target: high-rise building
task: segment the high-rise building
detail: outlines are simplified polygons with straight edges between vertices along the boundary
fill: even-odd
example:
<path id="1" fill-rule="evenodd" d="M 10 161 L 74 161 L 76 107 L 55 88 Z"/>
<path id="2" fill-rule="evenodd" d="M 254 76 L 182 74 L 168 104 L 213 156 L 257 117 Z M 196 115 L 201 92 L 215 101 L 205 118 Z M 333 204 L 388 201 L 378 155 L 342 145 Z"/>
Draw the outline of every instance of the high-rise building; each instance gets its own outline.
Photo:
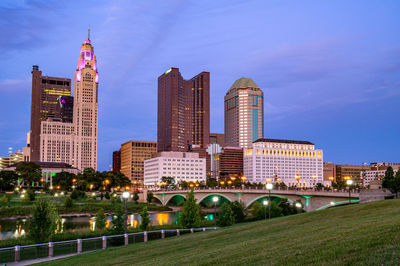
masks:
<path id="1" fill-rule="evenodd" d="M 148 159 L 152 158 L 153 155 L 157 153 L 157 143 L 150 141 L 129 141 L 121 145 L 121 158 L 121 168 L 120 172 L 127 176 L 131 181 L 141 185 L 143 184 L 144 176 L 144 161 Z"/>
<path id="2" fill-rule="evenodd" d="M 319 149 L 315 149 L 315 145 L 311 142 L 305 141 L 270 139 L 259 139 L 253 143 L 252 148 L 246 149 L 244 153 L 244 174 L 249 182 L 263 183 L 268 182 L 284 182 L 287 186 L 306 187 L 314 187 L 318 182 L 325 185 L 329 182 L 323 182 L 323 151 Z"/>
<path id="3" fill-rule="evenodd" d="M 190 145 L 198 145 L 202 148 L 206 148 L 209 143 L 210 114 L 209 97 L 210 92 L 209 79 L 209 72 L 202 72 L 189 80 L 184 80 L 178 68 L 171 68 L 158 78 L 158 129 L 157 133 L 158 139 L 158 151 L 187 151 Z"/>
<path id="4" fill-rule="evenodd" d="M 62 78 L 43 76 L 37 65 L 34 65 L 32 72 L 32 86 L 31 109 L 31 140 L 30 142 L 31 146 L 30 153 L 31 151 L 30 159 L 33 161 L 39 161 L 40 157 L 40 138 L 41 122 L 48 120 L 56 120 L 60 121 L 61 117 L 60 113 L 57 110 L 57 98 L 61 96 L 71 96 L 71 80 L 67 78 Z"/>
<path id="5" fill-rule="evenodd" d="M 115 172 L 119 173 L 121 170 L 121 150 L 117 150 L 119 151 L 115 151 L 113 152 L 112 163 L 113 163 L 112 166 L 112 171 Z"/>
<path id="6" fill-rule="evenodd" d="M 93 47 L 90 38 L 90 34 L 88 34 L 88 39 L 84 41 L 81 47 L 80 54 L 74 78 L 74 86 L 73 121 L 75 129 L 74 133 L 76 136 L 75 140 L 74 159 L 74 166 L 79 169 L 92 168 L 97 170 L 98 132 L 98 89 L 99 77 L 97 67 L 97 62 Z"/>
<path id="7" fill-rule="evenodd" d="M 225 145 L 236 147 L 249 148 L 252 146 L 252 142 L 260 138 L 263 138 L 264 132 L 264 114 L 263 92 L 251 78 L 241 78 L 236 80 L 224 97 L 225 113 Z"/>
<path id="8" fill-rule="evenodd" d="M 243 148 L 237 147 L 224 147 L 221 154 L 219 158 L 219 177 L 224 178 L 235 177 L 240 179 L 243 174 Z"/>

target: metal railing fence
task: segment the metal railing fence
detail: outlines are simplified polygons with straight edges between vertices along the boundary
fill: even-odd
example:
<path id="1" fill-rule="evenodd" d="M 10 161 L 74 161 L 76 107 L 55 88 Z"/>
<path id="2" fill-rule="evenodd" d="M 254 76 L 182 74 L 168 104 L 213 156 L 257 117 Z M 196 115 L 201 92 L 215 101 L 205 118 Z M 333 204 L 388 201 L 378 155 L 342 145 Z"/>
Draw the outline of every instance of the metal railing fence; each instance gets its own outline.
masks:
<path id="1" fill-rule="evenodd" d="M 104 236 L 91 238 L 71 240 L 30 245 L 0 248 L 0 263 L 18 262 L 25 260 L 30 260 L 48 257 L 54 257 L 71 254 L 79 254 L 83 252 L 86 252 L 131 244 L 150 241 L 151 240 L 162 239 L 168 237 L 178 236 L 185 234 L 218 229 L 215 227 L 207 227 L 203 228 L 179 229 L 160 230 L 148 231 L 133 233 L 118 235 Z"/>

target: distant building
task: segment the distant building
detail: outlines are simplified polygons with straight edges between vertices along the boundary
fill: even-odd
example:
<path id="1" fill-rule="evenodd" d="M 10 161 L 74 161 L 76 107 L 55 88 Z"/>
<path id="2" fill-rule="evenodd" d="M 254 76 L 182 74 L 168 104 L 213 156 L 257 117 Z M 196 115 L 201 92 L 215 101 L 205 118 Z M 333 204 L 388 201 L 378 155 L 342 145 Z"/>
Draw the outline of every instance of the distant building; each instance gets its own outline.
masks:
<path id="1" fill-rule="evenodd" d="M 355 184 L 363 185 L 362 176 L 362 172 L 365 171 L 372 169 L 370 168 L 372 167 L 366 164 L 362 165 L 337 164 L 339 165 L 336 165 L 336 180 L 339 181 L 344 181 L 348 179 L 349 179 L 353 180 Z"/>
<path id="2" fill-rule="evenodd" d="M 157 153 L 157 143 L 152 141 L 129 141 L 121 145 L 120 153 L 121 159 L 121 168 L 120 172 L 129 178 L 132 182 L 136 182 L 138 184 L 143 185 L 144 179 L 144 161 L 153 157 L 153 155 Z"/>
<path id="3" fill-rule="evenodd" d="M 324 162 L 323 165 L 323 176 L 324 182 L 336 182 L 336 167 L 337 165 L 330 162 Z"/>
<path id="4" fill-rule="evenodd" d="M 209 96 L 210 98 L 210 89 L 209 72 L 202 72 L 189 80 L 184 80 L 178 68 L 171 68 L 158 78 L 158 128 L 157 135 L 158 151 L 188 151 L 189 145 L 198 145 L 202 148 L 206 148 L 209 143 L 210 113 Z"/>
<path id="5" fill-rule="evenodd" d="M 217 144 L 221 146 L 222 147 L 226 146 L 225 145 L 225 134 L 219 133 L 210 133 L 210 144 Z"/>
<path id="6" fill-rule="evenodd" d="M 225 115 L 225 137 L 224 141 L 226 146 L 240 147 L 245 148 L 252 148 L 252 142 L 264 137 L 264 105 L 263 92 L 253 80 L 248 78 L 241 78 L 236 80 L 224 97 Z"/>
<path id="7" fill-rule="evenodd" d="M 19 162 L 23 161 L 24 158 L 23 155 L 20 150 L 18 150 L 14 153 L 8 155 L 10 156 L 4 157 L 0 157 L 0 170 L 2 170 Z"/>
<path id="8" fill-rule="evenodd" d="M 362 178 L 362 182 L 364 186 L 368 186 L 372 180 L 382 180 L 384 177 L 388 168 L 388 167 L 392 167 L 395 175 L 400 168 L 400 163 L 370 163 L 369 168 L 370 166 L 370 170 L 363 170 L 360 174 Z"/>
<path id="9" fill-rule="evenodd" d="M 199 153 L 183 152 L 159 152 L 156 157 L 144 161 L 144 185 L 149 186 L 155 186 L 160 184 L 162 177 L 173 177 L 176 183 L 179 183 L 183 181 L 194 182 L 206 182 L 206 158 L 199 158 Z"/>
<path id="10" fill-rule="evenodd" d="M 34 64 L 32 72 L 32 86 L 31 109 L 31 160 L 36 161 L 40 161 L 40 138 L 41 122 L 48 120 L 61 120 L 61 116 L 57 109 L 58 101 L 57 103 L 57 98 L 61 96 L 71 96 L 71 79 L 45 76 L 42 75 L 42 71 L 39 70 L 39 66 L 35 65 Z"/>
<path id="11" fill-rule="evenodd" d="M 115 172 L 119 173 L 121 170 L 121 152 L 119 149 L 118 151 L 114 151 L 113 153 L 112 162 L 113 162 L 112 167 L 112 171 Z"/>
<path id="12" fill-rule="evenodd" d="M 263 183 L 268 182 L 284 182 L 287 186 L 308 187 L 312 187 L 319 183 L 323 183 L 323 151 L 320 149 L 315 149 L 315 145 L 312 142 L 304 141 L 273 139 L 259 139 L 253 143 L 252 148 L 244 150 L 244 174 L 249 182 Z"/>
<path id="13" fill-rule="evenodd" d="M 219 176 L 220 178 L 231 177 L 241 178 L 243 175 L 243 148 L 237 147 L 223 147 L 222 152 L 219 158 Z"/>

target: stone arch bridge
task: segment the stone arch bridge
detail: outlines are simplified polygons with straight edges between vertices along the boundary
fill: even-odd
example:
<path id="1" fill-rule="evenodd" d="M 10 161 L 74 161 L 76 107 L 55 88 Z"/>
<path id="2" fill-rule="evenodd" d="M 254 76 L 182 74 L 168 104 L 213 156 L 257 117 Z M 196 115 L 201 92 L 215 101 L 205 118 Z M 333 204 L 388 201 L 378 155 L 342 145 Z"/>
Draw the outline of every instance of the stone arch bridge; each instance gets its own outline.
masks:
<path id="1" fill-rule="evenodd" d="M 292 204 L 300 199 L 304 207 L 305 211 L 311 211 L 325 209 L 331 207 L 348 204 L 349 202 L 349 195 L 348 191 L 328 191 L 306 190 L 270 190 L 271 200 L 278 200 L 281 198 L 285 198 Z M 212 197 L 217 196 L 219 197 L 218 206 L 224 202 L 240 201 L 247 209 L 256 201 L 260 201 L 268 198 L 268 190 L 262 189 L 194 189 L 196 202 L 202 204 L 211 202 Z M 186 195 L 191 190 L 160 190 L 156 191 L 153 191 L 154 198 L 163 205 L 172 205 L 186 199 Z M 351 191 L 350 198 L 351 203 L 359 203 L 359 192 L 355 191 Z"/>

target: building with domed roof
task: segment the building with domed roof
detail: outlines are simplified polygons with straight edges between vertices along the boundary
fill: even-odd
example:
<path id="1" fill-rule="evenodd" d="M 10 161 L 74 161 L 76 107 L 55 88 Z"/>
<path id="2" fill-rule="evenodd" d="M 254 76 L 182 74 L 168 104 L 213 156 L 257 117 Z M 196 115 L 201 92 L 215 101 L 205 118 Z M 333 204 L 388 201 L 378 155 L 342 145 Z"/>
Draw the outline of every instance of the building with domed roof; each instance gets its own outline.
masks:
<path id="1" fill-rule="evenodd" d="M 263 92 L 257 84 L 251 78 L 241 78 L 236 80 L 224 97 L 225 129 L 225 145 L 236 147 L 249 148 L 252 146 L 252 142 L 258 139 L 263 138 L 264 134 L 264 109 Z"/>

